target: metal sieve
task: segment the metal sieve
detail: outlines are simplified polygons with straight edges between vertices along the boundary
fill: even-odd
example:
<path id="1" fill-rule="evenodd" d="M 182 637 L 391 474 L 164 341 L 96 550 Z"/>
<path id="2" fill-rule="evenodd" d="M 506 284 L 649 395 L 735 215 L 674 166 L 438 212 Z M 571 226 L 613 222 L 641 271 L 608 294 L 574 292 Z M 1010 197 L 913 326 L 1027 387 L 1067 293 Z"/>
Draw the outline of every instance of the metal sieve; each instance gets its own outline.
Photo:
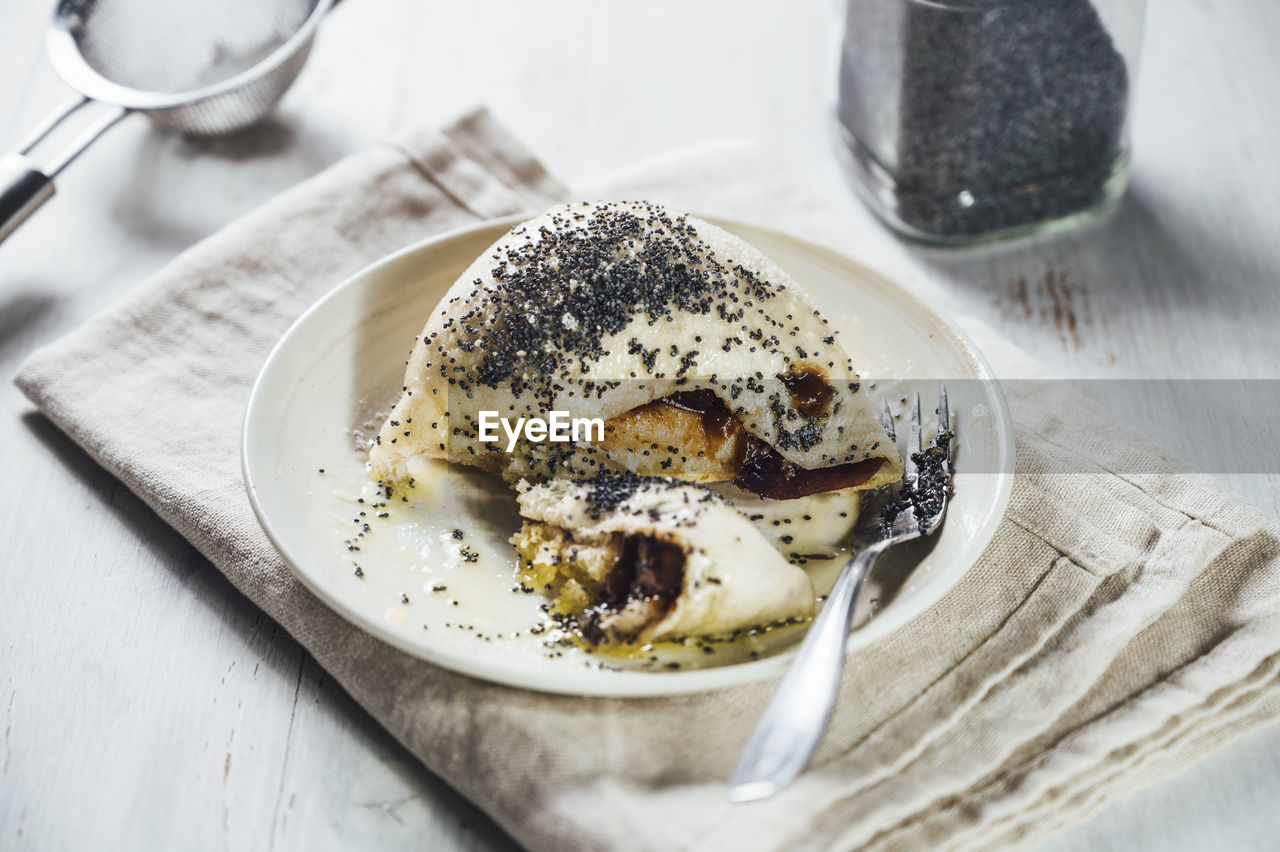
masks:
<path id="1" fill-rule="evenodd" d="M 134 111 L 144 112 L 157 127 L 193 135 L 219 135 L 250 125 L 267 114 L 296 78 L 306 60 L 319 20 L 337 0 L 196 0 L 59 0 L 46 36 L 46 51 L 53 66 L 65 82 L 80 93 L 42 121 L 20 144 L 17 151 L 0 158 L 0 242 L 54 193 L 53 179 L 106 130 Z M 26 156 L 62 122 L 92 101 L 115 107 L 92 122 L 42 170 Z"/>

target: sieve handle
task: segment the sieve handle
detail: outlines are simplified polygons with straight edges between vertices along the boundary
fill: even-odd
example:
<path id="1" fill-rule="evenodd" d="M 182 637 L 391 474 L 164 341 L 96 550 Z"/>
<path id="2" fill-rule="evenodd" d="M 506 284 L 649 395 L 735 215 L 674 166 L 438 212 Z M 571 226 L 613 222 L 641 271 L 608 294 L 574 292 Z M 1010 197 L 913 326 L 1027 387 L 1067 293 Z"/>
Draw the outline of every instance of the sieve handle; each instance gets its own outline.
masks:
<path id="1" fill-rule="evenodd" d="M 0 244 L 54 194 L 53 179 L 104 132 L 132 111 L 118 106 L 89 125 L 42 171 L 25 155 L 66 118 L 88 102 L 88 98 L 76 98 L 51 115 L 34 130 L 22 144 L 19 152 L 7 154 L 0 158 Z"/>
<path id="2" fill-rule="evenodd" d="M 2 242 L 55 192 L 52 179 L 33 165 L 24 155 L 12 153 L 0 158 L 0 242 Z"/>

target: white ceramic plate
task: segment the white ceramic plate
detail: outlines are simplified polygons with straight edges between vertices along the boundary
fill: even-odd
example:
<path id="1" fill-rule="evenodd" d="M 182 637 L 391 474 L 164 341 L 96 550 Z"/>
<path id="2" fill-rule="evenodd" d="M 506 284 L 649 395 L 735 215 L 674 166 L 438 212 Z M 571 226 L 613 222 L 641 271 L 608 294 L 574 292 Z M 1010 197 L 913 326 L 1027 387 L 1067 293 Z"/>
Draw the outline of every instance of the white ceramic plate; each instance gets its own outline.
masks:
<path id="1" fill-rule="evenodd" d="M 378 532 L 380 550 L 357 538 L 358 553 L 343 544 L 364 521 L 373 490 L 364 473 L 361 442 L 372 435 L 401 388 L 404 360 L 434 305 L 467 265 L 517 220 L 501 220 L 448 233 L 393 254 L 344 282 L 302 315 L 270 354 L 252 391 L 243 432 L 243 470 L 251 503 L 267 535 L 299 578 L 317 595 L 350 621 L 404 651 L 445 667 L 490 681 L 556 693 L 634 696 L 700 691 L 762 679 L 782 671 L 792 653 L 775 642 L 757 660 L 668 670 L 664 661 L 651 670 L 619 669 L 575 646 L 548 652 L 524 630 L 538 618 L 539 595 L 512 592 L 515 551 L 505 541 L 519 525 L 512 492 L 483 474 L 450 469 L 408 503 L 395 499 L 391 531 Z M 897 404 L 908 387 L 919 386 L 926 401 L 948 380 L 958 441 L 956 490 L 943 531 L 926 545 L 878 564 L 868 584 L 849 644 L 850 651 L 888 634 L 933 604 L 961 577 L 989 542 L 1009 499 L 1014 441 L 1005 403 L 986 361 L 964 334 L 906 291 L 846 257 L 793 237 L 752 226 L 711 219 L 761 249 L 801 284 L 836 328 L 872 392 Z M 831 563 L 814 578 L 820 592 L 830 585 L 838 565 Z M 465 530 L 460 542 L 449 533 L 454 527 Z"/>

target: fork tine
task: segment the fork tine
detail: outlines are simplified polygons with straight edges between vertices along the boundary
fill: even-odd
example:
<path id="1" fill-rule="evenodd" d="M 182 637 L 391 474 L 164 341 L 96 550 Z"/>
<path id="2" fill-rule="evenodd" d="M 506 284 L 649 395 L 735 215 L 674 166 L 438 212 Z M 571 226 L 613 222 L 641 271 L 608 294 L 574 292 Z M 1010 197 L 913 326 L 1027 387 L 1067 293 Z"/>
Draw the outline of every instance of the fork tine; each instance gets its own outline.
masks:
<path id="1" fill-rule="evenodd" d="M 937 408 L 938 422 L 938 434 L 940 435 L 946 432 L 950 432 L 950 422 L 947 389 L 945 385 L 941 385 Z M 945 456 L 947 469 L 950 470 L 950 440 L 942 447 Z"/>
<path id="2" fill-rule="evenodd" d="M 880 421 L 890 441 L 896 443 L 896 435 L 894 426 L 892 413 L 887 401 L 882 400 L 882 409 L 880 415 Z"/>
<path id="3" fill-rule="evenodd" d="M 917 473 L 917 467 L 912 457 L 915 454 L 922 452 L 921 433 L 921 420 L 920 397 L 917 391 L 913 396 L 908 437 L 904 462 L 904 482 L 914 483 Z"/>

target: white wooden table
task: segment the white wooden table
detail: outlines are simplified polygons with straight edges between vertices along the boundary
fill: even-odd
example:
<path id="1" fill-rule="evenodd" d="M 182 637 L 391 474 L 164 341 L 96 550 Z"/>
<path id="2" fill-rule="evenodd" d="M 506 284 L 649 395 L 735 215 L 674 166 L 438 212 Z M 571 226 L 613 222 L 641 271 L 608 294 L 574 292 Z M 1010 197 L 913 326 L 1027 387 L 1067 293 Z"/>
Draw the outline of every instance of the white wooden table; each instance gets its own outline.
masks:
<path id="1" fill-rule="evenodd" d="M 651 154 L 713 136 L 748 136 L 766 143 L 807 181 L 858 219 L 886 254 L 900 254 L 944 283 L 966 306 L 1066 376 L 1280 377 L 1280 167 L 1274 149 L 1280 134 L 1280 3 L 1167 0 L 1152 4 L 1137 91 L 1135 184 L 1109 227 L 980 259 L 924 253 L 898 245 L 850 197 L 827 136 L 841 11 L 836 0 L 784 6 L 764 0 L 658 0 L 635 4 L 568 2 L 419 3 L 414 0 L 349 0 L 328 20 L 307 68 L 270 122 L 255 133 L 197 143 L 161 134 L 139 118 L 126 122 L 62 176 L 58 197 L 0 250 L 0 373 L 9 376 L 29 350 L 72 330 L 128 287 L 231 219 L 358 147 L 415 124 L 440 124 L 470 105 L 485 101 L 570 183 L 599 177 Z M 308 656 L 111 476 L 103 472 L 5 382 L 0 402 L 0 848 L 380 848 L 505 849 L 514 845 L 482 815 L 420 766 L 329 680 Z M 1048 844 L 1052 850 L 1271 849 L 1280 833 L 1280 727 L 1230 747 L 1177 778 L 1122 802 Z M 42 31 L 51 3 L 0 0 L 0 143 L 10 146 L 66 93 L 42 56 Z M 1230 484 L 1270 511 L 1280 510 L 1280 477 L 1231 475 Z M 1148 427 L 1175 451 L 1193 449 L 1200 431 L 1186 420 Z M 1019 276 L 1028 281 L 1027 304 L 1010 302 Z M 1047 287 L 1049 274 L 1065 276 L 1070 287 Z"/>

